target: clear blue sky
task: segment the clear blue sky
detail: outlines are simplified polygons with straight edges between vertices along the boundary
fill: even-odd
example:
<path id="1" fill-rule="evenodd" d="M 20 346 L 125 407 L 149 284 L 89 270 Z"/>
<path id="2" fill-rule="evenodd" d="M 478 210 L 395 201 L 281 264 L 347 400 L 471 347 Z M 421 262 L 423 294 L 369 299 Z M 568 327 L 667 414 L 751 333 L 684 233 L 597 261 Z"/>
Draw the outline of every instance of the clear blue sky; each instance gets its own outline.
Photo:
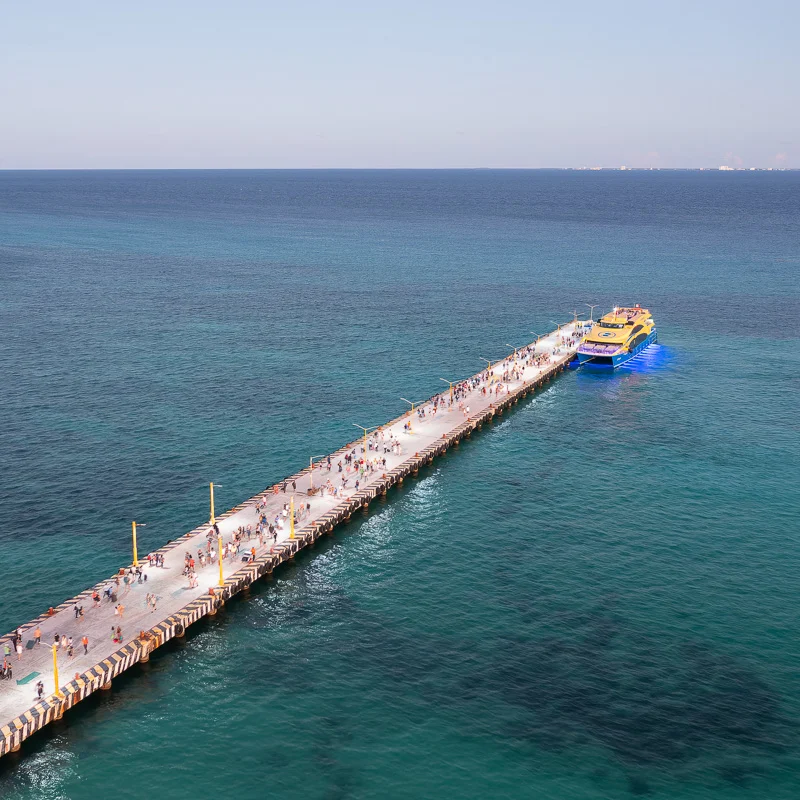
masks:
<path id="1" fill-rule="evenodd" d="M 419 167 L 684 166 L 731 165 L 800 167 L 800 2 L 684 0 L 643 1 L 433 0 L 344 0 L 340 2 L 215 0 L 106 1 L 0 0 L 0 168 L 293 167 Z"/>

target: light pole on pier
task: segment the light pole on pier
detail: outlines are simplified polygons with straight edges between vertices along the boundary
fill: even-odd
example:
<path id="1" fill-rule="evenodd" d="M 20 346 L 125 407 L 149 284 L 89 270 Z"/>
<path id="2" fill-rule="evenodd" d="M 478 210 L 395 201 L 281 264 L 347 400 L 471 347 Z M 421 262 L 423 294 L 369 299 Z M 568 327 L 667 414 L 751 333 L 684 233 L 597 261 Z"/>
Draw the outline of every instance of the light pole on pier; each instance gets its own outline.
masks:
<path id="1" fill-rule="evenodd" d="M 61 698 L 65 697 L 61 691 L 60 686 L 58 667 L 58 645 L 54 644 L 52 646 L 53 666 L 55 689 L 55 693 L 56 697 Z"/>
<path id="2" fill-rule="evenodd" d="M 143 523 L 138 523 L 132 520 L 132 534 L 133 556 L 133 564 L 135 568 L 139 566 L 138 560 L 137 539 L 137 528 L 147 526 Z"/>
<path id="3" fill-rule="evenodd" d="M 593 312 L 594 308 L 598 306 L 600 304 L 593 304 L 595 305 L 589 304 L 585 304 L 586 306 L 590 308 L 590 322 L 593 322 Z"/>
<path id="4" fill-rule="evenodd" d="M 413 414 L 415 406 L 419 406 L 426 401 L 411 401 L 403 397 L 399 398 L 410 405 L 409 418 L 409 433 L 414 433 L 411 429 L 413 420 Z"/>
<path id="5" fill-rule="evenodd" d="M 536 336 L 536 340 L 535 345 L 538 345 L 539 341 L 544 335 L 545 338 L 547 334 L 542 335 L 532 331 L 529 332 L 535 336 Z"/>
<path id="6" fill-rule="evenodd" d="M 488 365 L 487 372 L 487 379 L 491 385 L 491 377 L 492 379 L 491 371 L 493 366 L 493 362 L 488 359 L 482 358 L 484 357 L 479 357 L 481 361 L 485 361 Z"/>
<path id="7" fill-rule="evenodd" d="M 366 463 L 367 445 L 367 436 L 368 432 L 375 430 L 381 426 L 372 426 L 368 428 L 357 424 L 353 423 L 355 427 L 360 428 L 364 433 L 363 443 L 364 453 L 364 460 Z"/>
<path id="8" fill-rule="evenodd" d="M 215 485 L 212 481 L 209 485 L 210 489 L 210 523 L 217 533 L 219 576 L 218 583 L 219 587 L 224 587 L 223 562 L 223 548 L 222 535 L 216 523 L 214 505 L 214 493 Z M 217 488 L 222 485 L 216 484 Z"/>
<path id="9" fill-rule="evenodd" d="M 290 500 L 290 512 L 289 516 L 290 520 L 290 539 L 295 539 L 295 520 L 294 495 L 291 495 Z"/>
<path id="10" fill-rule="evenodd" d="M 439 379 L 444 382 L 449 384 L 450 401 L 452 406 L 452 404 L 454 397 L 454 393 L 453 386 L 455 382 L 442 378 Z"/>
<path id="11" fill-rule="evenodd" d="M 518 348 L 510 344 L 506 343 L 505 346 L 511 348 L 514 352 L 514 357 L 516 361 L 517 352 Z"/>

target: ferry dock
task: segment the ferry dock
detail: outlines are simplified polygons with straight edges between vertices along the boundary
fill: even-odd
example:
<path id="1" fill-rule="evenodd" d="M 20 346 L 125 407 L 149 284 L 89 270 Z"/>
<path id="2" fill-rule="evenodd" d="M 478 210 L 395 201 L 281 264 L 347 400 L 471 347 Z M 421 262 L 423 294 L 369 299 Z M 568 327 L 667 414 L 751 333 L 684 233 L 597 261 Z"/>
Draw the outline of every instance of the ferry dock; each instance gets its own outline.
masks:
<path id="1" fill-rule="evenodd" d="M 163 566 L 151 566 L 146 558 L 136 559 L 148 580 L 123 586 L 123 575 L 133 564 L 24 624 L 0 640 L 13 670 L 13 679 L 0 681 L 0 756 L 20 750 L 22 743 L 89 695 L 111 687 L 113 679 L 139 662 L 146 662 L 153 651 L 175 637 L 183 637 L 187 629 L 203 617 L 216 614 L 226 602 L 340 524 L 437 457 L 562 372 L 574 356 L 584 331 L 583 324 L 576 319 L 455 384 L 383 425 L 368 428 L 347 445 L 222 514 L 205 523 L 154 552 L 163 559 Z M 185 553 L 196 554 L 211 541 L 214 550 L 221 549 L 239 527 L 255 526 L 261 513 L 271 520 L 283 514 L 285 504 L 304 511 L 296 525 L 291 513 L 274 541 L 244 540 L 240 554 L 195 568 L 199 583 L 192 589 L 184 572 Z M 346 457 L 387 460 L 385 465 L 364 476 L 356 491 L 354 476 L 338 497 L 319 489 L 330 480 L 339 487 L 338 463 Z M 66 648 L 53 646 L 55 635 L 73 638 L 73 656 Z M 118 583 L 117 603 L 105 598 L 104 590 Z M 146 593 L 158 596 L 157 611 L 152 611 L 145 602 Z M 114 642 L 110 632 L 120 625 L 124 642 Z M 454 387 L 464 392 L 461 402 L 454 401 Z M 103 597 L 98 608 L 91 598 L 96 591 Z M 35 688 L 41 680 L 45 694 L 39 699 Z M 20 661 L 15 648 L 18 636 L 23 648 Z M 125 607 L 121 619 L 114 611 L 119 603 Z M 81 643 L 85 635 L 89 641 L 87 653 Z M 76 615 L 76 607 L 83 607 L 83 618 Z M 35 643 L 36 631 L 41 631 L 41 643 Z M 398 443 L 385 453 L 387 442 Z"/>

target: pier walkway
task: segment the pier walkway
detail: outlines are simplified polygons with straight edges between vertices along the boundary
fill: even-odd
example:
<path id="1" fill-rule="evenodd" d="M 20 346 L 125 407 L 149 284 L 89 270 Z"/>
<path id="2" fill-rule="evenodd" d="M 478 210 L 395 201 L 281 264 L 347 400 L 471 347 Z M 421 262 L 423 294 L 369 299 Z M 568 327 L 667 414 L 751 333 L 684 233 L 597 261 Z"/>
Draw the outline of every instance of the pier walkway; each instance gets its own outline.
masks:
<path id="1" fill-rule="evenodd" d="M 197 551 L 207 552 L 211 527 L 207 522 L 157 551 L 163 558 L 163 566 L 150 566 L 146 557 L 138 560 L 147 581 L 125 585 L 121 574 L 108 578 L 0 639 L 0 647 L 12 649 L 8 659 L 13 669 L 13 679 L 0 681 L 0 756 L 18 749 L 22 741 L 94 691 L 110 687 L 112 679 L 173 637 L 183 635 L 187 627 L 205 615 L 214 614 L 224 602 L 345 519 L 436 456 L 566 367 L 577 347 L 582 330 L 579 323 L 570 323 L 437 395 L 394 420 L 368 433 L 366 454 L 363 435 L 330 456 L 317 461 L 312 472 L 308 467 L 215 519 L 224 542 L 231 543 L 234 531 L 249 526 L 254 530 L 262 514 L 272 523 L 280 519 L 275 536 L 243 538 L 240 551 L 223 561 L 224 586 L 219 586 L 219 565 L 215 559 L 201 568 Z M 52 645 L 56 634 L 73 639 L 72 657 L 66 648 L 58 647 L 59 688 L 54 685 Z M 348 474 L 345 456 L 375 462 L 373 470 L 359 477 L 355 465 Z M 198 585 L 192 589 L 183 568 L 187 552 L 194 557 Z M 298 518 L 293 535 L 283 507 L 293 499 Z M 23 652 L 19 661 L 14 646 L 14 634 L 20 632 Z M 111 585 L 117 591 L 116 603 L 103 593 Z M 122 643 L 113 640 L 117 625 L 122 629 Z M 95 590 L 103 597 L 97 608 L 91 597 Z M 37 682 L 44 683 L 44 696 L 37 698 Z M 148 594 L 156 597 L 155 609 L 145 601 Z M 41 630 L 41 645 L 33 643 L 36 631 Z M 120 603 L 125 609 L 120 617 L 114 610 Z M 217 535 L 210 540 L 216 556 Z M 76 616 L 76 607 L 83 607 L 83 618 Z M 253 548 L 256 557 L 244 563 Z M 88 637 L 86 653 L 81 640 Z M 451 405 L 452 389 L 458 394 Z"/>

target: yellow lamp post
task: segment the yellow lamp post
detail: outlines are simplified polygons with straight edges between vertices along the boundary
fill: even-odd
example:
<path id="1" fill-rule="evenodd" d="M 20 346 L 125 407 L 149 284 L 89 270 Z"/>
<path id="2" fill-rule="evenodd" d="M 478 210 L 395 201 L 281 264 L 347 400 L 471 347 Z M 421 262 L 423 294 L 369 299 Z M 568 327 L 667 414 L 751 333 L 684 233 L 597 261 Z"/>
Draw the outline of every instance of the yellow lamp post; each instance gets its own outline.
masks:
<path id="1" fill-rule="evenodd" d="M 373 431 L 381 426 L 372 426 L 368 428 L 357 424 L 353 423 L 355 427 L 360 428 L 364 432 L 363 441 L 364 455 L 364 459 L 366 462 L 367 446 L 367 436 L 368 432 Z"/>
<path id="2" fill-rule="evenodd" d="M 138 560 L 137 535 L 137 528 L 147 526 L 143 523 L 138 523 L 132 520 L 132 536 L 133 558 L 133 567 L 139 567 Z"/>
<path id="3" fill-rule="evenodd" d="M 426 401 L 410 401 L 403 397 L 400 397 L 400 399 L 407 403 L 411 406 L 411 413 L 413 413 L 415 406 L 419 406 Z"/>
<path id="4" fill-rule="evenodd" d="M 294 494 L 290 498 L 290 515 L 289 513 L 290 521 L 290 539 L 295 539 L 294 505 Z"/>
<path id="5" fill-rule="evenodd" d="M 451 406 L 454 398 L 454 392 L 453 387 L 455 382 L 442 378 L 439 379 L 444 382 L 449 384 L 449 390 Z"/>
<path id="6" fill-rule="evenodd" d="M 480 356 L 480 360 L 485 361 L 488 366 L 487 371 L 487 375 L 490 386 L 493 382 L 493 377 L 491 371 L 493 366 L 493 362 Z"/>
<path id="7" fill-rule="evenodd" d="M 425 401 L 410 401 L 403 397 L 399 398 L 411 406 L 409 414 L 410 421 L 409 422 L 409 433 L 413 433 L 412 427 L 413 417 L 414 408 Z"/>
<path id="8" fill-rule="evenodd" d="M 60 689 L 60 685 L 58 669 L 58 645 L 52 644 L 53 666 L 55 689 L 55 695 L 59 698 L 63 698 L 64 696 Z"/>
<path id="9" fill-rule="evenodd" d="M 218 560 L 219 574 L 218 583 L 219 587 L 224 587 L 223 560 L 223 546 L 222 535 L 217 527 Z M 210 525 L 216 526 L 214 499 L 214 493 L 215 485 L 212 481 L 209 485 L 210 491 Z M 222 485 L 216 484 L 217 488 Z"/>

